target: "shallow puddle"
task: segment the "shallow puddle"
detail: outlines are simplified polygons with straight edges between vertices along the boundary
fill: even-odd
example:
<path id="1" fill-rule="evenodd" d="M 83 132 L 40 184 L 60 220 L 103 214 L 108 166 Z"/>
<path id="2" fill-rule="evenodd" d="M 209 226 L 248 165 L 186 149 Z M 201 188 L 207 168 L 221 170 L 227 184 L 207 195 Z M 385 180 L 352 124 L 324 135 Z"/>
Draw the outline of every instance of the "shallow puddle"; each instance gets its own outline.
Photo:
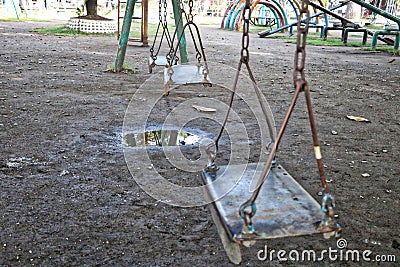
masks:
<path id="1" fill-rule="evenodd" d="M 131 133 L 127 134 L 123 137 L 125 142 L 127 146 L 133 147 L 150 146 L 172 146 L 191 145 L 199 142 L 200 138 L 199 136 L 184 131 L 172 130 L 153 130 L 151 131 L 147 131 L 143 133 Z"/>

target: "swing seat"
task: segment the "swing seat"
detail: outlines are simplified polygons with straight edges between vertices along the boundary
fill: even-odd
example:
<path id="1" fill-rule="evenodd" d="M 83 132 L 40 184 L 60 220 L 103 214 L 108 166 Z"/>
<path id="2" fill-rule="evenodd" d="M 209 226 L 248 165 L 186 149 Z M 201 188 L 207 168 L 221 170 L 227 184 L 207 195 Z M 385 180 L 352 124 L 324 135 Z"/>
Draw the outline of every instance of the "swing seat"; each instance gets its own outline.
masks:
<path id="1" fill-rule="evenodd" d="M 168 95 L 169 89 L 171 85 L 181 85 L 198 84 L 202 84 L 205 86 L 213 86 L 209 78 L 208 73 L 205 78 L 202 71 L 206 70 L 204 66 L 192 65 L 187 64 L 185 65 L 175 65 L 164 69 L 164 76 L 165 94 Z"/>
<path id="2" fill-rule="evenodd" d="M 308 235 L 322 232 L 318 231 L 315 226 L 322 219 L 322 213 L 320 204 L 302 188 L 286 170 L 282 166 L 278 165 L 272 167 L 264 183 L 256 202 L 257 211 L 253 219 L 253 225 L 256 233 L 249 235 L 242 234 L 244 223 L 243 219 L 239 216 L 239 208 L 255 188 L 251 183 L 254 178 L 258 179 L 264 166 L 263 162 L 244 165 L 238 165 L 220 166 L 219 170 L 215 173 L 203 171 L 203 182 L 208 185 L 217 179 L 222 179 L 227 183 L 215 183 L 206 187 L 206 196 L 208 200 L 214 200 L 217 196 L 221 196 L 225 192 L 229 192 L 221 198 L 209 204 L 212 214 L 217 214 L 213 218 L 221 235 L 227 236 L 231 242 L 253 241 L 257 240 L 278 238 L 292 236 Z M 235 184 L 234 188 L 230 192 L 227 186 Z M 238 177 L 239 173 L 243 173 L 242 177 Z M 331 231 L 324 229 L 326 234 Z"/>

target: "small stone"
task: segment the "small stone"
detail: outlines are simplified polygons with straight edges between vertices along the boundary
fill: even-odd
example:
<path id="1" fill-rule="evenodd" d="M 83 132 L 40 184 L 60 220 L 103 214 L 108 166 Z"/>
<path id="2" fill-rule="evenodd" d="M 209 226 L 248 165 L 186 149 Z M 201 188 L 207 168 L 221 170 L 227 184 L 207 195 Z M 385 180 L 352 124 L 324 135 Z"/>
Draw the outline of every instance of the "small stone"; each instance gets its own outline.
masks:
<path id="1" fill-rule="evenodd" d="M 331 133 L 333 135 L 337 135 L 339 133 L 336 131 L 332 130 Z"/>
<path id="2" fill-rule="evenodd" d="M 366 173 L 363 173 L 362 176 L 365 177 L 370 177 L 370 174 Z"/>
<path id="3" fill-rule="evenodd" d="M 389 151 L 385 149 L 381 151 L 384 153 L 387 153 Z"/>
<path id="4" fill-rule="evenodd" d="M 63 170 L 60 174 L 60 176 L 64 176 L 70 173 L 69 172 L 68 170 Z"/>

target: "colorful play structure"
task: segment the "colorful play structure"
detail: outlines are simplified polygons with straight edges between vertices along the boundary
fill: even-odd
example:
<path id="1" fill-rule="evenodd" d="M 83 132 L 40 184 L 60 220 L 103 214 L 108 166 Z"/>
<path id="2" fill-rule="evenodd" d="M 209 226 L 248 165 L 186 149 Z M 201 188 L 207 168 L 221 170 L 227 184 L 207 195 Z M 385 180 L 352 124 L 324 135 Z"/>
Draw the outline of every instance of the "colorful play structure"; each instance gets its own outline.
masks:
<path id="1" fill-rule="evenodd" d="M 321 38 L 327 39 L 328 31 L 339 30 L 342 32 L 342 42 L 347 43 L 349 32 L 360 32 L 364 33 L 363 38 L 364 45 L 368 34 L 372 36 L 372 47 L 375 48 L 378 40 L 390 45 L 393 45 L 394 49 L 398 49 L 400 40 L 400 18 L 395 15 L 397 8 L 395 0 L 389 0 L 385 1 L 385 10 L 380 8 L 383 1 L 378 1 L 373 5 L 361 0 L 351 0 L 365 9 L 368 14 L 372 14 L 374 19 L 379 15 L 386 19 L 386 24 L 384 29 L 375 31 L 368 30 L 336 13 L 334 11 L 346 5 L 350 0 L 342 1 L 335 6 L 325 7 L 323 1 L 319 0 L 310 3 L 310 11 L 311 15 L 310 28 L 317 28 L 320 33 Z M 265 37 L 279 32 L 283 32 L 289 29 L 290 34 L 292 34 L 292 29 L 297 23 L 299 16 L 300 4 L 298 0 L 286 0 L 284 5 L 281 1 L 273 0 L 255 0 L 251 2 L 251 24 L 268 27 L 257 34 L 261 37 Z M 221 28 L 233 30 L 240 30 L 242 23 L 242 11 L 246 0 L 235 0 L 226 8 L 221 24 Z M 339 24 L 330 25 L 329 21 L 329 17 L 339 20 Z M 288 13 L 293 14 L 294 21 L 289 23 Z M 394 38 L 387 37 L 392 35 Z"/>
<path id="2" fill-rule="evenodd" d="M 340 31 L 343 43 L 347 43 L 348 37 L 351 32 L 359 32 L 363 33 L 362 44 L 366 43 L 368 35 L 372 36 L 372 40 L 371 44 L 372 48 L 376 48 L 378 40 L 389 45 L 398 50 L 400 42 L 400 19 L 397 15 L 399 9 L 395 0 L 374 0 L 369 3 L 362 0 L 344 0 L 334 4 L 330 2 L 329 7 L 325 6 L 322 0 L 316 0 L 309 3 L 310 21 L 309 28 L 316 28 L 316 32 L 320 32 L 320 38 L 328 39 L 328 31 Z M 266 37 L 276 33 L 288 31 L 291 36 L 293 33 L 293 28 L 300 19 L 303 24 L 305 19 L 300 15 L 301 4 L 300 0 L 254 0 L 250 2 L 251 15 L 250 22 L 253 25 L 263 26 L 267 29 L 258 32 L 259 37 Z M 140 2 L 140 0 L 126 0 L 125 14 L 118 17 L 118 24 L 123 19 L 122 27 L 118 26 L 119 47 L 115 64 L 115 71 L 120 71 L 124 60 L 127 43 L 130 41 L 129 36 L 130 27 L 133 19 L 135 19 L 134 14 L 135 3 Z M 378 15 L 386 20 L 385 27 L 381 30 L 370 30 L 344 17 L 344 13 L 335 12 L 346 5 L 351 1 L 359 5 L 364 9 L 364 13 L 371 16 L 371 21 L 375 21 Z M 223 14 L 220 27 L 224 29 L 235 30 L 241 30 L 243 23 L 243 11 L 245 6 L 246 0 L 231 0 Z M 173 36 L 179 35 L 182 31 L 183 26 L 180 8 L 181 1 L 177 0 L 171 0 L 172 4 L 176 30 Z M 143 10 L 148 0 L 142 0 L 142 14 L 140 19 L 142 26 L 142 35 L 140 40 L 143 44 L 147 44 L 147 24 L 148 10 Z M 184 62 L 188 62 L 186 49 L 185 34 L 184 33 L 180 39 L 179 44 L 180 61 Z M 167 20 L 160 18 L 159 29 L 163 29 L 162 38 L 172 41 L 177 39 L 171 38 L 165 34 Z M 155 65 L 156 60 L 154 58 L 149 66 L 149 71 Z M 157 62 L 161 64 L 165 63 L 165 58 L 162 60 L 158 59 Z M 333 23 L 329 23 L 332 18 L 337 20 Z M 160 3 L 167 3 L 167 0 L 160 0 Z M 151 48 L 154 49 L 154 43 Z"/>

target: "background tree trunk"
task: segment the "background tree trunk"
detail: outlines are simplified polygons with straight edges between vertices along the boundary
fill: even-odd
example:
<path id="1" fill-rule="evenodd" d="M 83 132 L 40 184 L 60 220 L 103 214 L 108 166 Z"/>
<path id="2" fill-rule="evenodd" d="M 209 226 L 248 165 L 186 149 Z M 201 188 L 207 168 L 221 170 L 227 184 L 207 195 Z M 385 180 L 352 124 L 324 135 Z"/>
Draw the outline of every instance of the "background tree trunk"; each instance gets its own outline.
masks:
<path id="1" fill-rule="evenodd" d="M 345 18 L 352 20 L 355 19 L 360 19 L 361 15 L 361 10 L 359 6 L 353 2 L 349 2 L 347 5 L 345 14 Z"/>
<path id="2" fill-rule="evenodd" d="M 96 16 L 97 14 L 97 0 L 86 0 L 85 3 L 85 7 L 87 11 L 87 15 L 90 16 Z"/>

